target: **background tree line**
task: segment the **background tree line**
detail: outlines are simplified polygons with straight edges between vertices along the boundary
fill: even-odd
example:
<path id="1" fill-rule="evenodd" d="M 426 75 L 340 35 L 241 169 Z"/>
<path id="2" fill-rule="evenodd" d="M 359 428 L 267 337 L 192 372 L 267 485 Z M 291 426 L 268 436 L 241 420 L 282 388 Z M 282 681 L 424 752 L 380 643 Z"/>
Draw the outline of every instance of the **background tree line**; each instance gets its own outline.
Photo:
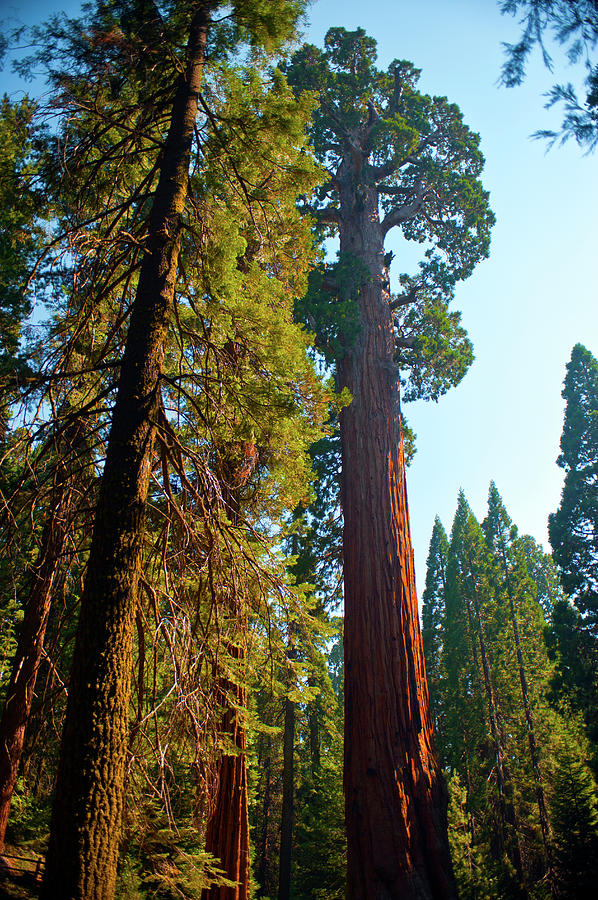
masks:
<path id="1" fill-rule="evenodd" d="M 563 390 L 566 407 L 559 462 L 566 472 L 561 504 L 548 523 L 554 556 L 549 555 L 528 535 L 519 536 L 493 482 L 490 486 L 487 515 L 480 526 L 461 492 L 449 540 L 438 518 L 432 534 L 422 615 L 425 653 L 437 739 L 450 786 L 450 839 L 462 897 L 526 896 L 591 897 L 595 891 L 598 827 L 595 712 L 598 652 L 595 631 L 597 547 L 596 467 L 598 463 L 598 362 L 580 343 L 574 347 Z"/>

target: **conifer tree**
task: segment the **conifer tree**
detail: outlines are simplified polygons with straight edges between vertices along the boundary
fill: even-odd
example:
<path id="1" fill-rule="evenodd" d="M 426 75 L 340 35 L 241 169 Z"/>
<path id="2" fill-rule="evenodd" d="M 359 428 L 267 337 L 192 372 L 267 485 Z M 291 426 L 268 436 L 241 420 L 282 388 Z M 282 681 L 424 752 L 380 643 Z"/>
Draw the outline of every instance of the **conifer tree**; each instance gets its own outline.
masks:
<path id="1" fill-rule="evenodd" d="M 318 90 L 320 102 L 311 133 L 315 155 L 327 169 L 329 180 L 306 210 L 340 236 L 340 259 L 319 281 L 324 291 L 311 311 L 316 331 L 328 332 L 338 298 L 340 319 L 335 337 L 338 384 L 352 396 L 341 415 L 345 628 L 345 778 L 348 846 L 348 897 L 448 897 L 454 894 L 445 823 L 446 796 L 434 750 L 418 620 L 407 509 L 399 404 L 400 351 L 418 353 L 423 363 L 434 357 L 429 348 L 444 348 L 444 360 L 451 360 L 443 376 L 415 386 L 420 395 L 437 396 L 464 374 L 472 352 L 456 317 L 447 312 L 455 281 L 468 276 L 476 262 L 487 253 L 492 216 L 478 178 L 483 162 L 476 137 L 465 127 L 457 108 L 443 99 L 426 97 L 416 90 L 418 72 L 410 63 L 394 61 L 385 73 L 375 68 L 376 44 L 364 32 L 333 28 L 326 35 L 324 52 L 307 45 L 295 55 L 287 73 L 296 90 Z M 401 227 L 406 238 L 433 243 L 417 275 L 402 277 L 403 294 L 391 299 L 389 287 L 389 256 L 384 253 L 384 237 L 394 227 Z"/>
<path id="2" fill-rule="evenodd" d="M 558 748 L 552 787 L 550 808 L 555 847 L 555 863 L 558 897 L 590 899 L 595 893 L 598 870 L 598 814 L 596 784 L 587 768 L 579 758 L 579 754 L 570 744 L 564 743 Z"/>
<path id="3" fill-rule="evenodd" d="M 552 852 L 543 778 L 540 767 L 539 751 L 533 712 L 530 701 L 528 679 L 520 634 L 518 605 L 525 596 L 527 577 L 527 567 L 525 557 L 521 553 L 517 559 L 516 549 L 513 545 L 516 539 L 517 531 L 510 519 L 494 482 L 491 482 L 488 499 L 488 514 L 482 525 L 488 546 L 498 564 L 508 602 L 510 622 L 515 650 L 521 690 L 521 696 L 527 728 L 530 758 L 536 790 L 537 802 L 549 880 L 553 881 Z"/>
<path id="4" fill-rule="evenodd" d="M 557 462 L 565 471 L 565 480 L 559 509 L 549 517 L 549 534 L 555 561 L 559 569 L 563 586 L 574 606 L 563 600 L 553 610 L 551 644 L 558 653 L 558 682 L 555 687 L 568 695 L 575 708 L 583 711 L 596 762 L 598 758 L 598 602 L 598 362 L 583 345 L 577 344 L 573 349 L 564 384 L 563 394 L 566 404 L 560 454 Z"/>
<path id="5" fill-rule="evenodd" d="M 466 605 L 467 624 L 470 637 L 472 660 L 478 681 L 483 687 L 486 709 L 487 736 L 490 740 L 493 767 L 492 772 L 495 791 L 496 826 L 493 830 L 493 842 L 497 861 L 502 862 L 503 853 L 515 872 L 515 879 L 509 879 L 507 868 L 503 872 L 513 896 L 525 896 L 523 867 L 519 829 L 513 794 L 513 785 L 508 758 L 507 742 L 503 720 L 503 701 L 496 676 L 496 655 L 498 638 L 502 625 L 503 611 L 493 585 L 494 563 L 487 550 L 481 528 L 461 493 L 451 539 L 450 553 L 455 565 L 450 568 L 449 590 L 456 605 Z"/>
<path id="6" fill-rule="evenodd" d="M 216 108 L 233 83 L 216 64 L 242 39 L 258 47 L 276 48 L 291 34 L 300 4 L 236 3 L 233 17 L 211 27 L 218 2 L 176 3 L 161 11 L 148 0 L 128 4 L 98 3 L 90 23 L 52 21 L 39 58 L 48 65 L 64 124 L 64 144 L 58 157 L 70 162 L 61 179 L 76 183 L 61 195 L 58 177 L 54 186 L 70 220 L 70 248 L 86 259 L 87 316 L 102 296 L 120 292 L 122 309 L 114 330 L 128 320 L 127 335 L 115 397 L 76 642 L 43 891 L 44 896 L 110 897 L 113 893 L 123 804 L 133 639 L 142 564 L 143 529 L 157 430 L 166 446 L 174 434 L 162 401 L 179 375 L 169 370 L 187 356 L 174 352 L 170 333 L 177 289 L 181 291 L 187 273 L 178 264 L 181 249 L 195 248 L 211 277 L 246 278 L 256 299 L 269 284 L 276 284 L 275 272 L 236 266 L 246 247 L 245 238 L 220 217 L 225 230 L 215 237 L 218 214 L 210 220 L 210 179 L 193 186 L 193 202 L 189 202 L 189 179 L 201 165 L 205 133 L 220 147 L 220 163 L 237 172 L 241 161 L 218 127 Z M 283 80 L 274 75 L 275 110 L 258 121 L 272 134 L 270 161 L 278 154 L 279 170 L 300 189 L 312 187 L 313 165 L 300 156 L 301 132 L 309 102 L 299 107 L 281 99 Z M 262 212 L 268 201 L 263 192 L 273 173 L 264 181 L 238 180 L 239 195 Z M 209 43 L 213 80 L 210 90 L 203 77 L 205 50 Z M 199 101 L 202 105 L 202 135 L 196 128 Z M 295 228 L 294 249 L 303 243 Z M 197 299 L 188 288 L 189 306 Z M 179 337 L 186 332 L 176 318 Z"/>
<path id="7" fill-rule="evenodd" d="M 435 731 L 443 730 L 440 720 L 441 707 L 439 702 L 442 692 L 441 682 L 442 678 L 442 653 L 443 629 L 445 617 L 445 601 L 447 585 L 448 538 L 440 520 L 437 516 L 434 523 L 427 562 L 426 583 L 423 595 L 422 612 L 422 639 L 425 658 L 432 719 Z"/>
<path id="8" fill-rule="evenodd" d="M 560 455 L 557 462 L 565 471 L 565 481 L 559 510 L 550 516 L 549 531 L 555 560 L 560 569 L 564 588 L 584 618 L 584 624 L 591 633 L 598 632 L 598 491 L 597 483 L 598 463 L 598 362 L 586 348 L 579 343 L 573 348 L 562 393 L 566 403 Z"/>
<path id="9" fill-rule="evenodd" d="M 434 635 L 441 656 L 436 662 L 442 676 L 431 689 L 438 691 L 439 726 L 438 737 L 442 758 L 451 776 L 451 823 L 458 831 L 451 844 L 461 894 L 474 897 L 543 896 L 545 889 L 560 897 L 557 851 L 574 855 L 577 838 L 573 830 L 570 849 L 564 831 L 553 821 L 556 795 L 562 791 L 566 780 L 557 777 L 563 754 L 575 762 L 572 768 L 583 769 L 587 746 L 581 735 L 581 722 L 564 700 L 559 708 L 548 702 L 549 687 L 554 680 L 554 666 L 550 663 L 544 637 L 546 626 L 543 610 L 558 610 L 562 600 L 552 561 L 530 536 L 519 537 L 493 483 L 482 533 L 461 492 L 448 551 L 445 592 L 437 606 L 442 609 L 439 636 Z M 577 855 L 577 867 L 582 881 L 593 864 Z M 592 829 L 584 824 L 583 832 L 591 842 Z M 428 617 L 423 636 L 427 643 Z M 570 800 L 579 787 L 572 786 Z"/>
<path id="10" fill-rule="evenodd" d="M 598 37 L 598 6 L 595 0 L 499 0 L 501 12 L 513 15 L 521 14 L 522 35 L 517 43 L 504 45 L 507 57 L 501 76 L 502 83 L 509 87 L 521 84 L 525 77 L 526 65 L 534 47 L 540 47 L 544 64 L 552 71 L 553 65 L 551 41 L 546 39 L 548 35 L 564 46 L 570 63 L 581 63 L 585 69 L 586 96 L 582 102 L 579 98 L 577 91 L 571 83 L 555 85 L 548 94 L 548 107 L 563 103 L 564 115 L 560 133 L 548 130 L 539 131 L 535 136 L 547 138 L 553 144 L 559 137 L 562 143 L 573 137 L 580 146 L 593 150 L 598 142 L 598 68 L 594 55 Z"/>

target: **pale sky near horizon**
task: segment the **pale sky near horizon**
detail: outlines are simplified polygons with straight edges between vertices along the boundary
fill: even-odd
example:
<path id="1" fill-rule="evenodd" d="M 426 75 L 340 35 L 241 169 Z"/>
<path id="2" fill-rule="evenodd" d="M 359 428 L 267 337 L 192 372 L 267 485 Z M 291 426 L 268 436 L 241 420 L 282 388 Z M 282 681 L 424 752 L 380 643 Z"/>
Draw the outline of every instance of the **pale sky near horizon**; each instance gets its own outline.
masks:
<path id="1" fill-rule="evenodd" d="M 573 142 L 546 152 L 546 145 L 528 136 L 537 129 L 559 127 L 559 111 L 544 111 L 542 94 L 555 81 L 575 80 L 577 71 L 567 66 L 563 53 L 555 51 L 555 75 L 547 71 L 536 54 L 524 86 L 512 90 L 496 87 L 502 61 L 501 41 L 517 40 L 517 21 L 499 14 L 496 0 L 369 0 L 317 0 L 310 9 L 306 39 L 320 46 L 329 26 L 362 27 L 378 41 L 379 67 L 386 67 L 393 58 L 410 59 L 422 72 L 420 88 L 427 93 L 444 95 L 461 107 L 466 123 L 481 135 L 486 164 L 482 178 L 497 218 L 490 256 L 457 291 L 456 303 L 474 345 L 476 360 L 461 384 L 436 403 L 406 404 L 404 411 L 417 436 L 417 454 L 407 476 L 419 593 L 423 592 L 427 552 L 434 516 L 438 513 L 449 532 L 459 489 L 463 488 L 476 516 L 484 518 L 489 481 L 494 479 L 511 516 L 522 532 L 531 534 L 548 548 L 547 515 L 558 507 L 563 475 L 556 465 L 563 416 L 562 383 L 573 344 L 581 342 L 598 357 L 598 317 L 596 313 L 598 154 L 586 156 Z M 0 0 L 0 18 L 15 17 L 31 24 L 62 8 L 75 14 L 80 4 L 55 0 L 30 0 L 29 4 Z M 0 71 L 0 90 L 14 91 L 15 82 Z M 391 270 L 391 282 L 402 271 L 399 252 Z"/>

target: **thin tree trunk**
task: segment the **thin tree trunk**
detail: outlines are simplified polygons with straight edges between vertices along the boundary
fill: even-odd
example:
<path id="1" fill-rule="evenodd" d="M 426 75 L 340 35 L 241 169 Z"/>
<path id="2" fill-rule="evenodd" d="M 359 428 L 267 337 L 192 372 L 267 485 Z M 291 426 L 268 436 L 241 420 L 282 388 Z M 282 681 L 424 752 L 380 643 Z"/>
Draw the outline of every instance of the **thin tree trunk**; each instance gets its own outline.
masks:
<path id="1" fill-rule="evenodd" d="M 269 735 L 266 739 L 266 754 L 262 766 L 265 781 L 263 794 L 262 811 L 262 825 L 259 843 L 257 849 L 257 858 L 256 879 L 259 885 L 258 897 L 269 891 L 267 883 L 270 868 L 270 852 L 269 829 L 271 810 L 271 801 L 272 739 Z"/>
<path id="2" fill-rule="evenodd" d="M 484 624 L 475 586 L 471 592 L 478 625 L 478 634 L 485 688 L 488 703 L 490 727 L 495 748 L 498 798 L 501 821 L 501 844 L 517 874 L 521 897 L 527 897 L 517 824 L 517 819 L 512 800 L 512 788 L 506 763 L 501 732 L 498 721 L 498 712 L 490 674 Z"/>
<path id="3" fill-rule="evenodd" d="M 81 443 L 82 424 L 78 421 L 57 442 L 57 458 L 54 477 L 54 486 L 49 499 L 47 521 L 43 530 L 38 558 L 34 567 L 33 582 L 25 607 L 0 726 L 0 853 L 3 849 L 13 793 L 16 781 L 39 668 L 42 656 L 46 628 L 72 514 L 73 502 L 78 480 L 73 471 L 74 456 Z"/>
<path id="4" fill-rule="evenodd" d="M 308 705 L 308 717 L 310 760 L 310 764 L 312 779 L 319 772 L 321 765 L 320 734 L 320 715 L 321 707 L 320 694 L 317 694 L 312 702 Z M 317 683 L 314 677 L 308 678 L 308 685 L 312 688 L 316 687 Z"/>
<path id="5" fill-rule="evenodd" d="M 414 577 L 400 417 L 398 371 L 394 362 L 394 335 L 387 287 L 388 280 L 376 190 L 358 184 L 350 161 L 344 162 L 338 176 L 341 211 L 340 252 L 355 255 L 370 275 L 359 288 L 360 330 L 354 344 L 348 348 L 338 367 L 340 384 L 351 392 L 352 402 L 341 412 L 343 537 L 345 601 L 345 792 L 348 864 L 347 900 L 406 900 L 457 897 L 448 844 L 446 812 L 447 794 L 434 747 Z"/>
<path id="6" fill-rule="evenodd" d="M 282 804 L 281 832 L 279 872 L 278 900 L 290 900 L 291 878 L 292 846 L 294 809 L 294 747 L 295 725 L 295 703 L 286 697 L 285 704 L 283 744 Z"/>
<path id="7" fill-rule="evenodd" d="M 181 216 L 187 194 L 190 154 L 201 82 L 211 2 L 200 3 L 190 26 L 187 69 L 178 84 L 149 223 L 148 239 L 131 316 L 97 510 L 72 667 L 67 713 L 60 755 L 42 897 L 46 900 L 108 900 L 114 896 L 124 796 L 133 636 L 138 581 L 141 568 L 144 516 L 148 491 L 165 343 L 171 316 L 179 252 Z"/>
<path id="8" fill-rule="evenodd" d="M 549 824 L 547 812 L 533 717 L 529 696 L 527 680 L 519 633 L 519 629 L 510 577 L 509 569 L 504 546 L 502 546 L 501 551 L 509 601 L 512 628 L 517 657 L 522 698 L 528 735 L 528 741 L 533 774 L 541 829 L 546 859 L 548 877 L 554 894 L 555 888 L 554 867 Z"/>

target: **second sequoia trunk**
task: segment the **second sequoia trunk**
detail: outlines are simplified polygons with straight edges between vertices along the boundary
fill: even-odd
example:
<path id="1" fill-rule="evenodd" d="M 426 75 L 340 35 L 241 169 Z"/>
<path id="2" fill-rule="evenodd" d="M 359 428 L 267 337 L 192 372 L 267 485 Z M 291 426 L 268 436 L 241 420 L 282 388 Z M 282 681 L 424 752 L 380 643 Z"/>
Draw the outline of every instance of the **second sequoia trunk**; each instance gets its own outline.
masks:
<path id="1" fill-rule="evenodd" d="M 450 898 L 456 895 L 446 836 L 446 792 L 434 748 L 417 603 L 407 503 L 397 367 L 394 362 L 394 335 L 387 288 L 388 278 L 375 188 L 362 194 L 358 210 L 353 202 L 350 178 L 346 192 L 341 191 L 341 209 L 347 210 L 340 227 L 341 252 L 353 255 L 370 274 L 353 294 L 359 301 L 360 329 L 356 340 L 339 364 L 340 385 L 349 389 L 353 400 L 341 414 L 342 458 L 342 500 L 344 521 L 345 643 L 345 780 L 348 851 L 348 899 L 392 900 L 396 898 Z"/>

